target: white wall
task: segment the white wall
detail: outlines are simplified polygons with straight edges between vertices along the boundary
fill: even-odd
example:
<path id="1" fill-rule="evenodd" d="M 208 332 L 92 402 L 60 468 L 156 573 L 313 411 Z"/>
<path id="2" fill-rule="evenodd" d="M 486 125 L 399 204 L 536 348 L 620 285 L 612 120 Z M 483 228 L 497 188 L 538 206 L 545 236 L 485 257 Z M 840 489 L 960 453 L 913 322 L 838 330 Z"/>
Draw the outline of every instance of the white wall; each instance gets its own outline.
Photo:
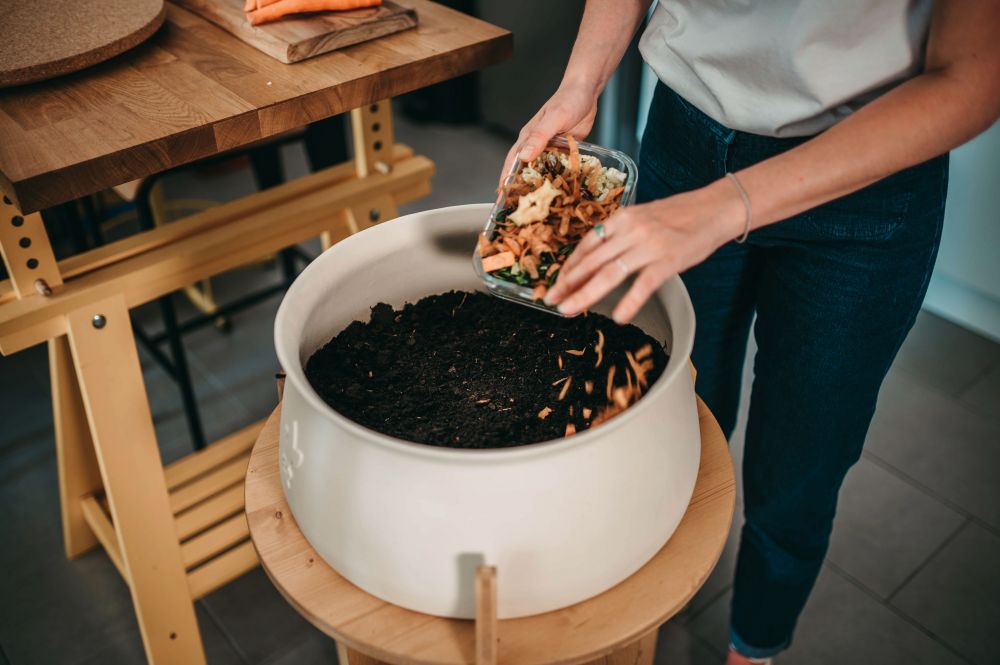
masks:
<path id="1" fill-rule="evenodd" d="M 952 152 L 949 189 L 944 232 L 940 252 L 924 308 L 1000 342 L 1000 123 L 996 123 L 992 128 L 969 143 Z"/>

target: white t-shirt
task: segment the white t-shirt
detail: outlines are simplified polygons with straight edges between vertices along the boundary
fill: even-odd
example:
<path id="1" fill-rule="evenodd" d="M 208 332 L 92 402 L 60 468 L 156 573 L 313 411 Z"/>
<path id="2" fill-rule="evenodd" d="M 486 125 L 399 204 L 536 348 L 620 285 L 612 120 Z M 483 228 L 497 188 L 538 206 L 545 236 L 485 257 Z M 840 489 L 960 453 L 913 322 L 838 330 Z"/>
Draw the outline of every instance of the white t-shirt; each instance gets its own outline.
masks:
<path id="1" fill-rule="evenodd" d="M 711 118 L 732 129 L 776 137 L 812 135 L 826 129 L 857 108 L 920 71 L 930 20 L 931 0 L 660 0 L 640 41 L 640 51 L 659 79 Z"/>

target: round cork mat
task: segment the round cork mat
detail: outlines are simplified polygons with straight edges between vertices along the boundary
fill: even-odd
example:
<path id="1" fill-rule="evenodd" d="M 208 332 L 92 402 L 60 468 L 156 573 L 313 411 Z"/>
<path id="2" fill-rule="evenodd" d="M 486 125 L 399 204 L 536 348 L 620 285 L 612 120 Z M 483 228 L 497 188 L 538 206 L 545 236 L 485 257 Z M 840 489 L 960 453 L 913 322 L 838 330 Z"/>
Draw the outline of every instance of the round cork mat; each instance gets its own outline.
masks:
<path id="1" fill-rule="evenodd" d="M 117 55 L 137 45 L 153 34 L 165 20 L 164 0 L 16 0 L 5 4 L 0 22 L 0 88 L 43 80 L 82 69 Z"/>

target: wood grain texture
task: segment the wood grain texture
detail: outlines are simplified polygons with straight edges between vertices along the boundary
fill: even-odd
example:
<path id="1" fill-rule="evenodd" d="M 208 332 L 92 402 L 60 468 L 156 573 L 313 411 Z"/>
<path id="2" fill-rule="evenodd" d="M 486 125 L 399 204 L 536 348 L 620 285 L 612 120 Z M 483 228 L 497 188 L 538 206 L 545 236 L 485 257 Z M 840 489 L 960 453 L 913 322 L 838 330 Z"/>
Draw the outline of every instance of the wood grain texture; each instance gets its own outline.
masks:
<path id="1" fill-rule="evenodd" d="M 118 55 L 147 39 L 162 25 L 165 15 L 164 0 L 88 0 L 84 2 L 68 2 L 64 0 L 31 0 L 3 4 L 3 15 L 0 28 L 0 88 L 40 81 L 80 70 Z"/>
<path id="2" fill-rule="evenodd" d="M 351 175 L 353 163 L 346 169 L 335 166 L 197 213 L 160 229 L 167 231 L 184 223 L 199 231 L 166 244 L 82 275 L 56 290 L 51 297 L 34 297 L 12 300 L 0 307 L 0 353 L 9 354 L 65 333 L 67 313 L 113 294 L 122 294 L 128 307 L 133 307 L 183 286 L 244 264 L 268 253 L 326 233 L 337 241 L 351 232 L 346 228 L 337 229 L 334 225 L 339 216 L 331 213 L 344 208 L 360 208 L 370 216 L 366 203 L 389 197 L 386 204 L 399 205 L 427 193 L 434 166 L 427 158 L 412 156 L 396 163 L 388 175 L 377 174 L 360 179 Z"/>
<path id="3" fill-rule="evenodd" d="M 284 63 L 294 63 L 318 55 L 414 27 L 418 20 L 413 8 L 402 6 L 390 0 L 384 0 L 380 6 L 349 11 L 316 13 L 291 17 L 258 26 L 251 26 L 243 9 L 243 0 L 174 0 L 180 5 L 211 21 L 246 43 Z"/>
<path id="4" fill-rule="evenodd" d="M 81 499 L 102 489 L 102 480 L 91 437 L 80 387 L 76 376 L 68 340 L 65 335 L 48 340 L 48 350 L 59 489 L 64 548 L 68 558 L 73 559 L 92 549 L 98 542 L 94 533 L 85 521 L 81 506 Z"/>
<path id="5" fill-rule="evenodd" d="M 199 159 L 493 64 L 510 57 L 513 39 L 507 31 L 426 0 L 407 0 L 421 18 L 418 27 L 289 65 L 278 62 L 189 11 L 168 3 L 165 27 L 141 45 L 118 58 L 45 84 L 0 90 L 0 189 L 24 212 L 34 211 Z"/>
<path id="6" fill-rule="evenodd" d="M 497 659 L 497 570 L 495 566 L 479 565 L 476 570 L 475 589 L 475 618 L 476 652 L 475 665 L 497 665 Z"/>
<path id="7" fill-rule="evenodd" d="M 114 528 L 122 568 L 129 585 L 148 661 L 155 665 L 178 663 L 205 664 L 203 649 L 176 536 L 152 420 L 127 308 L 121 295 L 115 295 L 67 315 L 70 346 Z M 97 313 L 106 318 L 101 328 L 91 324 Z M 101 537 L 101 522 L 94 521 L 92 526 Z"/>
<path id="8" fill-rule="evenodd" d="M 638 572 L 604 594 L 562 610 L 524 618 L 498 621 L 498 663 L 524 665 L 573 665 L 581 663 L 622 663 L 615 651 L 634 649 L 631 662 L 650 663 L 655 629 L 679 611 L 700 588 L 719 559 L 731 525 L 735 499 L 735 480 L 727 443 L 711 412 L 698 400 L 702 442 L 702 455 L 697 483 L 686 514 L 669 542 Z M 468 665 L 476 660 L 474 622 L 440 618 L 406 610 L 369 595 L 348 582 L 323 561 L 302 535 L 283 495 L 277 461 L 280 406 L 267 421 L 253 450 L 246 478 L 246 508 L 251 536 L 265 571 L 285 598 L 310 622 L 345 646 L 383 662 L 401 664 Z M 586 624 L 587 630 L 574 629 Z"/>

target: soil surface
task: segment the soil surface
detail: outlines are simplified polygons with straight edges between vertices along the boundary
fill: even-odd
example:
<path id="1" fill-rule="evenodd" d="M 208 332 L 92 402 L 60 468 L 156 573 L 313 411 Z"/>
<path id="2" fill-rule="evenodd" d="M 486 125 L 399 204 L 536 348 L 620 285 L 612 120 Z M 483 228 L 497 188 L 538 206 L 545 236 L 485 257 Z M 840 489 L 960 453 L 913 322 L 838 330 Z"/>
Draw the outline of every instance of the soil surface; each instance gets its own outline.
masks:
<path id="1" fill-rule="evenodd" d="M 319 395 L 338 412 L 371 429 L 409 441 L 458 448 L 496 448 L 516 446 L 564 437 L 569 422 L 579 431 L 587 428 L 601 410 L 609 405 L 607 384 L 611 365 L 616 367 L 614 386 L 626 385 L 627 353 L 652 345 L 652 368 L 646 376 L 650 385 L 660 376 L 668 361 L 661 344 L 633 325 L 619 326 L 607 317 L 595 314 L 566 319 L 518 305 L 483 293 L 454 291 L 425 298 L 398 311 L 383 302 L 373 307 L 369 322 L 355 321 L 314 354 L 305 365 L 306 376 Z M 605 338 L 598 368 L 599 329 Z"/>

